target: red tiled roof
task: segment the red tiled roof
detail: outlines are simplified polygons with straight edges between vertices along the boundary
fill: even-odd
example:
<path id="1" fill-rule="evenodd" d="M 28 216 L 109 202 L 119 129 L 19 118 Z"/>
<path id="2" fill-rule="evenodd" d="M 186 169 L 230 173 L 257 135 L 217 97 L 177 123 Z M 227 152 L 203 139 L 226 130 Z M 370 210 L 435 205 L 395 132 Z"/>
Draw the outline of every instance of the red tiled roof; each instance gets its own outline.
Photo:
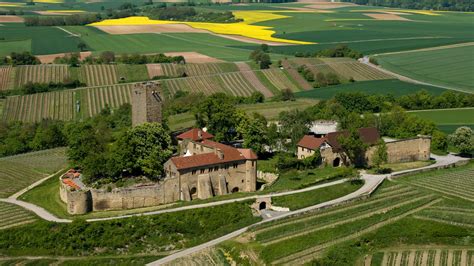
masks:
<path id="1" fill-rule="evenodd" d="M 254 160 L 258 159 L 258 156 L 250 149 L 238 149 L 239 152 L 248 160 Z"/>
<path id="2" fill-rule="evenodd" d="M 75 182 L 68 178 L 64 178 L 66 179 L 62 179 L 62 182 L 67 185 L 75 189 L 80 190 L 80 188 Z"/>
<path id="3" fill-rule="evenodd" d="M 258 158 L 251 150 L 247 149 L 242 149 L 243 151 L 227 145 L 212 141 L 208 140 L 203 140 L 201 143 L 206 146 L 214 148 L 221 150 L 224 155 L 222 159 L 215 153 L 213 152 L 182 157 L 180 156 L 173 157 L 169 160 L 171 160 L 178 170 L 200 167 L 225 163 L 235 162 L 245 160 L 252 158 Z"/>
<path id="4" fill-rule="evenodd" d="M 380 138 L 380 135 L 377 128 L 372 127 L 370 128 L 362 128 L 358 129 L 359 135 L 362 141 L 366 144 L 371 145 L 376 145 Z M 328 143 L 334 148 L 332 149 L 336 151 L 341 149 L 341 146 L 338 140 L 339 136 L 343 136 L 347 137 L 350 133 L 347 131 L 341 131 L 339 132 L 334 132 L 327 134 L 326 138 L 327 138 Z"/>
<path id="5" fill-rule="evenodd" d="M 305 135 L 298 143 L 297 145 L 299 146 L 313 150 L 315 150 L 319 148 L 325 141 L 326 143 L 326 138 L 317 138 L 311 135 Z"/>
<path id="6" fill-rule="evenodd" d="M 181 134 L 176 137 L 181 140 L 188 139 L 195 141 L 206 139 L 210 139 L 214 137 L 213 135 L 209 133 L 197 128 L 194 128 Z M 201 137 L 199 137 L 199 131 L 201 131 Z"/>

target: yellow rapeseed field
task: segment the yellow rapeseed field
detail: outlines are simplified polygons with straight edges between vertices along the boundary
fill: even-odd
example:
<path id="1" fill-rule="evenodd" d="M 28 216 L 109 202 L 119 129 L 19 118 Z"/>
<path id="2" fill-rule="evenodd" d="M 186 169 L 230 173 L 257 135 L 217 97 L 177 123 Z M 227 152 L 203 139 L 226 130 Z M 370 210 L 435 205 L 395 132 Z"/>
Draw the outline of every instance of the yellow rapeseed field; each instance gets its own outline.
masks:
<path id="1" fill-rule="evenodd" d="M 172 21 L 158 20 L 152 20 L 147 17 L 130 17 L 119 19 L 111 19 L 89 24 L 91 26 L 102 26 L 125 25 L 146 25 L 169 24 L 186 24 L 194 28 L 207 30 L 218 34 L 237 35 L 266 41 L 296 44 L 312 44 L 311 42 L 307 42 L 283 39 L 271 37 L 275 32 L 272 27 L 266 26 L 251 25 L 256 23 L 271 20 L 288 18 L 288 16 L 272 13 L 275 11 L 238 11 L 233 12 L 236 17 L 244 20 L 245 21 L 234 23 L 217 23 L 195 22 Z"/>
<path id="2" fill-rule="evenodd" d="M 19 7 L 25 4 L 23 3 L 10 3 L 2 2 L 4 3 L 0 3 L 0 7 Z"/>
<path id="3" fill-rule="evenodd" d="M 32 0 L 36 3 L 51 3 L 53 4 L 64 3 L 64 0 Z"/>

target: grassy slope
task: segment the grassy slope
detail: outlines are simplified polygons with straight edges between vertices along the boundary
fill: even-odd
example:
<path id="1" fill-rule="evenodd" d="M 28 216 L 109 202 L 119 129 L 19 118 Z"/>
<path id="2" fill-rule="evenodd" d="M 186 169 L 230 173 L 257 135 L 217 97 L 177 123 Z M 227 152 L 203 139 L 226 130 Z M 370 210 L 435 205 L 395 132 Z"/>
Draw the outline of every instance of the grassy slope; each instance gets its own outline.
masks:
<path id="1" fill-rule="evenodd" d="M 359 189 L 363 184 L 351 184 L 351 182 L 347 182 L 340 184 L 319 190 L 306 192 L 297 194 L 284 196 L 280 197 L 274 197 L 272 204 L 276 206 L 283 207 L 287 207 L 291 210 L 299 209 L 314 205 L 334 199 L 338 198 L 351 193 Z"/>
<path id="2" fill-rule="evenodd" d="M 451 133 L 457 128 L 461 126 L 468 126 L 474 129 L 474 108 L 465 108 L 461 109 L 455 109 L 435 110 L 417 111 L 409 112 L 423 118 L 431 120 L 436 123 L 439 128 L 447 133 Z"/>
<path id="3" fill-rule="evenodd" d="M 377 56 L 378 61 L 383 67 L 400 74 L 419 80 L 460 89 L 470 92 L 474 92 L 474 75 L 471 74 L 474 67 L 474 45 L 465 47 L 452 48 L 430 51 L 414 52 L 399 54 Z"/>
<path id="4" fill-rule="evenodd" d="M 386 80 L 364 81 L 333 86 L 295 93 L 296 98 L 330 99 L 338 93 L 345 92 L 353 92 L 357 91 L 369 94 L 385 94 L 389 93 L 395 96 L 400 96 L 414 93 L 420 90 L 427 90 L 431 94 L 438 95 L 447 90 L 441 88 L 422 85 L 413 84 L 394 79 L 395 80 Z"/>

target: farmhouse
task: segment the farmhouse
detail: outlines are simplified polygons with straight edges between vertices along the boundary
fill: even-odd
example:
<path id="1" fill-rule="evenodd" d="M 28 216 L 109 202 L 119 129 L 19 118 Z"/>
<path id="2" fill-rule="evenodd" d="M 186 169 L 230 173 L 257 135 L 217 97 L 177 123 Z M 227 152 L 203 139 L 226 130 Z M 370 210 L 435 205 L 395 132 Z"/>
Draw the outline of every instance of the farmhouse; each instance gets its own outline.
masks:
<path id="1" fill-rule="evenodd" d="M 331 165 L 335 167 L 341 166 L 344 158 L 346 158 L 338 139 L 342 136 L 346 136 L 350 133 L 346 131 L 340 131 L 338 132 L 332 132 L 323 137 L 319 137 L 312 135 L 306 135 L 301 139 L 297 145 L 297 158 L 300 160 L 314 155 L 317 150 L 320 151 L 322 163 L 326 165 Z M 388 163 L 394 163 L 416 161 L 429 160 L 430 156 L 431 137 L 427 136 L 420 136 L 413 138 L 386 142 L 388 159 Z M 369 146 L 364 158 L 370 166 L 372 163 L 374 154 L 378 144 L 381 139 L 379 132 L 376 128 L 361 128 L 357 130 L 362 141 Z"/>

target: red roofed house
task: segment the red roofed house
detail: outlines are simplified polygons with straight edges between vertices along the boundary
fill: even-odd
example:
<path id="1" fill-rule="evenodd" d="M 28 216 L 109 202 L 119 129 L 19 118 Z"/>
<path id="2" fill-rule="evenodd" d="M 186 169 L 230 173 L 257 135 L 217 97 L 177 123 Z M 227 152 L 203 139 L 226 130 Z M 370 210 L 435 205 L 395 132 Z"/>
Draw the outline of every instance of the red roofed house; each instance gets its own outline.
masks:
<path id="1" fill-rule="evenodd" d="M 318 148 L 321 154 L 322 164 L 331 165 L 335 167 L 340 166 L 343 161 L 344 155 L 338 140 L 340 136 L 347 136 L 350 132 L 344 131 L 328 133 L 325 137 L 319 138 L 311 135 L 307 135 L 302 138 L 297 145 L 297 159 L 303 159 L 313 155 Z M 386 142 L 388 159 L 388 163 L 394 163 L 429 160 L 430 154 L 431 137 L 427 136 L 417 136 L 419 137 Z M 361 140 L 369 146 L 364 157 L 370 166 L 377 146 L 381 138 L 377 128 L 362 128 L 358 129 Z"/>
<path id="2" fill-rule="evenodd" d="M 210 140 L 208 140 L 214 136 L 198 129 L 193 129 L 178 136 L 180 143 L 180 155 L 173 157 L 165 163 L 164 167 L 167 179 L 179 179 L 179 188 L 181 200 L 190 200 L 198 198 L 203 199 L 218 195 L 222 195 L 237 192 L 251 192 L 256 190 L 256 172 L 257 156 L 251 149 L 239 149 Z"/>
<path id="3" fill-rule="evenodd" d="M 329 133 L 324 137 L 320 138 L 310 135 L 306 135 L 301 139 L 297 145 L 297 159 L 303 159 L 313 155 L 318 148 L 320 151 L 323 164 L 329 164 L 335 167 L 341 166 L 342 161 L 343 157 L 341 146 L 338 140 L 340 136 L 346 136 L 350 133 L 346 131 L 342 131 L 338 132 L 333 132 Z M 380 134 L 376 128 L 359 128 L 358 131 L 362 141 L 370 146 L 376 145 L 380 139 Z"/>

